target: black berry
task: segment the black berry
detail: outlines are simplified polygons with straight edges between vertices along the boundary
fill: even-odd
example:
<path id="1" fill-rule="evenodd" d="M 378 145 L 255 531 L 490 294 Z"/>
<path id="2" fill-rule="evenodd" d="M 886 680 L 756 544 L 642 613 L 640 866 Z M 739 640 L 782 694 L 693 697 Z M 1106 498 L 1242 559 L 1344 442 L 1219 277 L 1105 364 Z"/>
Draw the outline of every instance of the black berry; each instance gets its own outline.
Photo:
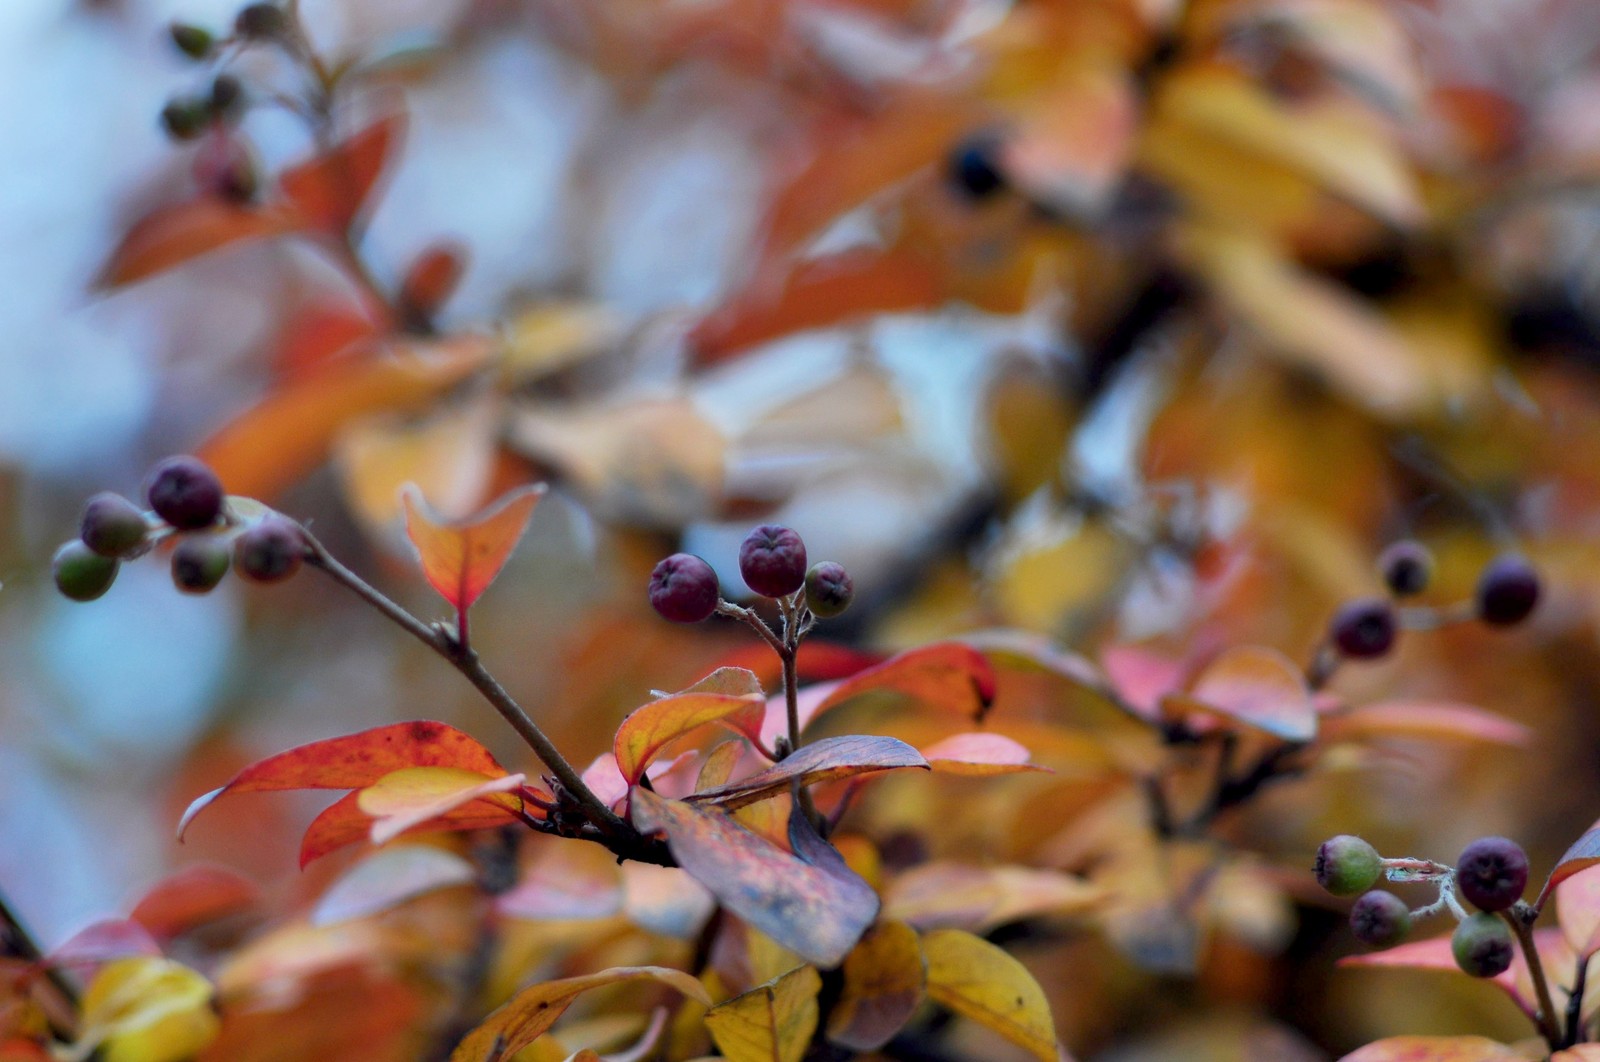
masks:
<path id="1" fill-rule="evenodd" d="M 1528 857 L 1520 845 L 1504 837 L 1486 837 L 1474 841 L 1463 850 L 1456 864 L 1456 878 L 1462 894 L 1470 903 L 1486 912 L 1500 911 L 1510 907 L 1521 899 L 1529 874 Z"/>
<path id="2" fill-rule="evenodd" d="M 1410 910 L 1400 898 L 1386 891 L 1375 890 L 1364 893 L 1356 900 L 1350 911 L 1350 926 L 1357 939 L 1373 947 L 1384 948 L 1398 943 L 1410 929 Z"/>
<path id="3" fill-rule="evenodd" d="M 1319 847 L 1314 868 L 1316 879 L 1325 890 L 1336 896 L 1354 895 L 1372 888 L 1381 874 L 1381 857 L 1373 846 L 1361 838 L 1350 835 L 1339 835 L 1326 841 Z"/>
<path id="4" fill-rule="evenodd" d="M 170 37 L 175 46 L 186 55 L 195 59 L 204 59 L 209 55 L 214 44 L 213 34 L 203 28 L 190 24 L 175 22 L 169 26 Z"/>
<path id="5" fill-rule="evenodd" d="M 240 10 L 235 19 L 234 32 L 239 37 L 254 40 L 270 39 L 282 36 L 288 30 L 288 20 L 284 11 L 274 3 L 260 2 L 250 4 Z"/>
<path id="6" fill-rule="evenodd" d="M 853 598 L 853 582 L 847 571 L 840 565 L 834 562 L 818 562 L 806 572 L 804 583 L 807 606 L 813 614 L 820 618 L 828 618 L 839 615 L 849 607 Z"/>
<path id="7" fill-rule="evenodd" d="M 115 579 L 119 566 L 118 559 L 95 553 L 80 540 L 72 540 L 62 545 L 53 557 L 52 570 L 55 583 L 62 595 L 76 601 L 85 602 L 97 599 L 107 591 Z"/>
<path id="8" fill-rule="evenodd" d="M 185 455 L 166 458 L 153 469 L 147 482 L 146 493 L 149 504 L 159 517 L 175 528 L 182 530 L 201 528 L 214 523 L 220 515 L 224 496 L 222 485 L 213 471 L 197 458 Z"/>
<path id="9" fill-rule="evenodd" d="M 1492 913 L 1482 912 L 1468 917 L 1457 926 L 1451 941 L 1452 952 L 1458 966 L 1470 976 L 1482 978 L 1494 977 L 1506 971 L 1512 963 L 1514 948 L 1512 933 L 1501 917 Z"/>
<path id="10" fill-rule="evenodd" d="M 652 572 L 649 584 L 649 599 L 655 610 L 666 620 L 682 623 L 692 623 L 704 620 L 715 612 L 719 598 L 717 576 L 709 564 L 700 558 L 686 553 L 677 553 L 660 561 Z"/>
<path id="11" fill-rule="evenodd" d="M 215 588 L 228 572 L 231 561 L 230 544 L 221 537 L 211 534 L 191 534 L 180 540 L 172 555 L 171 570 L 173 582 L 180 591 L 192 594 L 204 594 Z"/>
<path id="12" fill-rule="evenodd" d="M 304 534 L 297 525 L 282 516 L 267 516 L 258 523 L 239 534 L 234 544 L 233 563 L 241 575 L 259 582 L 270 583 L 287 579 L 298 571 L 303 561 L 306 549 Z"/>
<path id="13" fill-rule="evenodd" d="M 192 140 L 203 132 L 211 118 L 209 101 L 196 97 L 178 97 L 169 101 L 162 109 L 160 119 L 163 126 L 170 136 L 178 140 Z"/>
<path id="14" fill-rule="evenodd" d="M 1389 601 L 1379 598 L 1365 598 L 1346 603 L 1335 615 L 1331 624 L 1331 634 L 1335 645 L 1342 654 L 1351 658 L 1372 658 L 1384 655 L 1392 648 L 1397 632 L 1397 622 L 1394 610 Z"/>
<path id="15" fill-rule="evenodd" d="M 799 589 L 805 581 L 807 567 L 805 546 L 799 535 L 791 529 L 780 525 L 761 525 L 752 530 L 741 543 L 739 554 L 740 573 L 747 586 L 756 593 L 771 598 L 783 597 Z"/>
<path id="16" fill-rule="evenodd" d="M 145 542 L 149 528 L 143 512 L 130 500 L 113 492 L 101 492 L 91 497 L 86 504 L 80 524 L 80 536 L 84 544 L 95 553 L 109 557 L 122 557 L 138 550 Z"/>
<path id="17" fill-rule="evenodd" d="M 1432 554 L 1424 545 L 1413 540 L 1403 540 L 1392 544 L 1383 551 L 1378 560 L 1378 568 L 1385 583 L 1395 597 L 1410 597 L 1423 592 L 1430 583 L 1434 565 Z"/>
<path id="18" fill-rule="evenodd" d="M 1516 554 L 1503 554 L 1490 563 L 1481 574 L 1476 591 L 1477 614 L 1483 622 L 1498 626 L 1514 625 L 1525 619 L 1537 605 L 1541 591 L 1541 584 L 1537 573 L 1526 559 Z"/>
<path id="19" fill-rule="evenodd" d="M 952 185 L 973 200 L 986 200 L 1006 188 L 1006 181 L 997 164 L 998 143 L 991 135 L 974 137 L 958 145 L 950 154 L 946 163 L 946 175 Z"/>

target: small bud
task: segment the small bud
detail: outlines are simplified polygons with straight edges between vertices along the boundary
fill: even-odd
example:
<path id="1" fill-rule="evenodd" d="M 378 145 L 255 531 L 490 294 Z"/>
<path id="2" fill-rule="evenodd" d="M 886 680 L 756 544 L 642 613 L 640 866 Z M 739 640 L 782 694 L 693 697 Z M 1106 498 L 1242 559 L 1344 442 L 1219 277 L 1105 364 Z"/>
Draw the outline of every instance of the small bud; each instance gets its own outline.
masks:
<path id="1" fill-rule="evenodd" d="M 1452 953 L 1458 966 L 1470 976 L 1482 978 L 1495 977 L 1509 969 L 1513 960 L 1514 944 L 1510 929 L 1498 914 L 1481 912 L 1464 919 L 1457 927 L 1451 939 Z"/>
<path id="2" fill-rule="evenodd" d="M 450 244 L 435 244 L 424 250 L 413 262 L 403 278 L 399 294 L 399 301 L 409 315 L 422 322 L 429 321 L 456 290 L 464 272 L 464 256 L 461 248 Z"/>
<path id="3" fill-rule="evenodd" d="M 1348 602 L 1336 613 L 1331 623 L 1331 635 L 1338 650 L 1346 657 L 1364 659 L 1382 656 L 1392 648 L 1397 632 L 1397 621 L 1392 605 L 1385 599 L 1367 598 Z"/>
<path id="4" fill-rule="evenodd" d="M 284 11 L 272 2 L 257 2 L 248 5 L 239 11 L 234 22 L 234 33 L 239 37 L 250 40 L 265 40 L 281 37 L 288 30 L 288 20 Z"/>
<path id="5" fill-rule="evenodd" d="M 167 133 L 173 138 L 179 140 L 190 140 L 196 138 L 204 131 L 211 118 L 209 101 L 196 97 L 176 97 L 169 101 L 161 111 L 160 120 Z"/>
<path id="6" fill-rule="evenodd" d="M 741 543 L 739 554 L 740 573 L 747 586 L 756 593 L 771 598 L 783 597 L 799 589 L 804 582 L 807 568 L 805 546 L 799 535 L 791 529 L 780 525 L 761 525 L 752 530 Z"/>
<path id="7" fill-rule="evenodd" d="M 293 576 L 301 567 L 306 549 L 305 535 L 295 523 L 281 516 L 268 516 L 238 535 L 234 545 L 234 564 L 242 576 L 264 583 L 277 582 Z"/>
<path id="8" fill-rule="evenodd" d="M 182 592 L 193 594 L 204 594 L 215 588 L 228 572 L 231 562 L 231 547 L 223 536 L 205 533 L 195 533 L 183 537 L 173 552 L 171 560 L 171 573 L 174 584 Z"/>
<path id="9" fill-rule="evenodd" d="M 1410 927 L 1410 912 L 1403 900 L 1388 891 L 1374 890 L 1365 893 L 1356 900 L 1350 911 L 1350 926 L 1357 939 L 1373 947 L 1382 948 L 1390 947 L 1404 938 Z"/>
<path id="10" fill-rule="evenodd" d="M 653 608 L 666 620 L 681 623 L 694 623 L 706 619 L 715 612 L 719 598 L 717 577 L 710 565 L 699 557 L 684 553 L 677 553 L 662 560 L 654 567 L 649 584 L 649 598 Z"/>
<path id="11" fill-rule="evenodd" d="M 1500 911 L 1510 907 L 1521 899 L 1529 876 L 1528 857 L 1520 845 L 1505 837 L 1485 837 L 1474 841 L 1463 850 L 1456 864 L 1456 879 L 1462 894 L 1470 903 L 1486 912 Z"/>
<path id="12" fill-rule="evenodd" d="M 212 117 L 219 121 L 231 121 L 236 118 L 242 109 L 244 101 L 244 92 L 242 84 L 236 76 L 224 73 L 216 76 L 212 83 L 209 96 L 209 107 Z"/>
<path id="13" fill-rule="evenodd" d="M 169 27 L 169 34 L 174 45 L 182 52 L 191 58 L 199 60 L 208 57 L 214 45 L 214 37 L 210 32 L 199 26 L 174 21 Z"/>
<path id="14" fill-rule="evenodd" d="M 175 528 L 182 530 L 192 530 L 210 525 L 220 517 L 224 495 L 221 483 L 211 469 L 198 459 L 187 454 L 166 458 L 153 469 L 147 482 L 146 493 L 149 504 L 159 517 Z"/>
<path id="15" fill-rule="evenodd" d="M 55 584 L 63 595 L 75 601 L 85 602 L 97 599 L 107 591 L 115 579 L 120 563 L 116 558 L 104 556 L 93 551 L 80 540 L 72 540 L 62 545 L 53 556 L 52 569 Z"/>
<path id="16" fill-rule="evenodd" d="M 110 557 L 121 557 L 137 551 L 145 542 L 149 528 L 143 512 L 130 500 L 113 492 L 101 492 L 90 498 L 85 507 L 80 524 L 80 536 L 85 545 L 95 553 Z"/>
<path id="17" fill-rule="evenodd" d="M 1364 839 L 1351 835 L 1339 835 L 1326 841 L 1319 847 L 1314 868 L 1316 879 L 1323 888 L 1335 896 L 1355 895 L 1372 888 L 1381 875 L 1381 857 L 1375 848 Z"/>
<path id="18" fill-rule="evenodd" d="M 818 562 L 807 571 L 804 582 L 807 606 L 813 614 L 820 618 L 829 618 L 839 615 L 849 607 L 853 598 L 853 582 L 847 571 L 839 564 L 832 562 Z"/>
<path id="19" fill-rule="evenodd" d="M 1525 558 L 1512 552 L 1498 557 L 1485 568 L 1480 577 L 1476 592 L 1477 614 L 1483 622 L 1497 626 L 1515 625 L 1525 619 L 1537 605 L 1541 591 L 1541 584 L 1537 573 Z"/>
<path id="20" fill-rule="evenodd" d="M 980 134 L 960 143 L 950 154 L 946 162 L 946 177 L 956 189 L 975 202 L 985 200 L 1005 189 L 1007 182 L 997 165 L 998 143 L 992 135 Z"/>
<path id="21" fill-rule="evenodd" d="M 1434 566 L 1432 554 L 1424 545 L 1413 540 L 1403 540 L 1392 544 L 1383 551 L 1378 560 L 1378 568 L 1385 583 L 1395 597 L 1410 597 L 1422 593 L 1430 583 Z"/>

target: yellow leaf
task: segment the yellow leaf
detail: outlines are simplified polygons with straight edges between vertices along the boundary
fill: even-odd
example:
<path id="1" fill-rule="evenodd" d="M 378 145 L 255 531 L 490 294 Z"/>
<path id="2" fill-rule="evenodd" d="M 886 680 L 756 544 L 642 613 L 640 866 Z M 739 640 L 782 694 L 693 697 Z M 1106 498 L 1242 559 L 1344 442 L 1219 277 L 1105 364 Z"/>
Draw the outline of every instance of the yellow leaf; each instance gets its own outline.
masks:
<path id="1" fill-rule="evenodd" d="M 102 967 L 86 990 L 82 1004 L 82 1034 L 66 1057 L 78 1062 L 99 1048 L 104 1062 L 177 1062 L 191 1057 L 215 1037 L 220 1025 L 210 1005 L 213 992 L 210 982 L 188 967 L 164 958 L 144 956 L 113 961 Z"/>
<path id="2" fill-rule="evenodd" d="M 839 1001 L 831 1013 L 826 1034 L 831 1042 L 859 1051 L 872 1051 L 884 1046 L 907 1021 L 923 999 L 926 977 L 924 962 L 916 932 L 904 922 L 885 921 L 870 929 L 843 964 L 844 985 Z"/>
<path id="3" fill-rule="evenodd" d="M 809 1047 L 819 1019 L 816 997 L 821 987 L 820 975 L 813 966 L 801 966 L 778 978 L 711 1009 L 704 1020 L 723 1056 L 731 1062 L 800 1062 Z"/>
<path id="4" fill-rule="evenodd" d="M 380 845 L 412 827 L 445 814 L 473 801 L 481 799 L 514 811 L 521 807 L 520 799 L 507 794 L 525 783 L 525 775 L 514 774 L 493 778 L 465 769 L 449 767 L 413 767 L 390 772 L 374 784 L 359 791 L 357 804 L 361 811 L 375 819 L 371 832 L 373 842 Z"/>
<path id="5" fill-rule="evenodd" d="M 927 995 L 954 1012 L 982 1024 L 1046 1062 L 1056 1062 L 1058 1050 L 1052 1015 L 1042 989 L 1023 965 L 998 947 L 963 930 L 945 929 L 926 933 L 922 942 L 927 968 Z"/>

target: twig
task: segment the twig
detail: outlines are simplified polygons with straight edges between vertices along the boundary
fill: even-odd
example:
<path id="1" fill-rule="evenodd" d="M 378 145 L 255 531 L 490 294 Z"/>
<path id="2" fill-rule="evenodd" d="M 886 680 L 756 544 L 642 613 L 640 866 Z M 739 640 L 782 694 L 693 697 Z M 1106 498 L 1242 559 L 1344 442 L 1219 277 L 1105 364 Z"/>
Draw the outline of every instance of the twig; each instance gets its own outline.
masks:
<path id="1" fill-rule="evenodd" d="M 1556 1012 L 1532 931 L 1532 919 L 1536 914 L 1531 906 L 1519 901 L 1513 908 L 1499 913 L 1515 934 L 1522 950 L 1536 994 L 1539 1009 L 1536 1020 L 1542 1035 L 1552 1050 L 1558 1050 L 1563 1044 L 1562 1032 L 1555 1018 Z"/>

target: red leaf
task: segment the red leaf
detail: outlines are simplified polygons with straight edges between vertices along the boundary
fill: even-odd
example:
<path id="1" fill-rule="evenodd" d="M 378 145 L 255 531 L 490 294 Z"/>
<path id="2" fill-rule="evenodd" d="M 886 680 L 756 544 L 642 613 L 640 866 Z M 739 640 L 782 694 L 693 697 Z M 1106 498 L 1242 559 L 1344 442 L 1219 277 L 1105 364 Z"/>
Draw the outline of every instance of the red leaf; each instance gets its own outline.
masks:
<path id="1" fill-rule="evenodd" d="M 396 112 L 383 118 L 338 144 L 325 154 L 306 161 L 284 172 L 279 180 L 280 192 L 310 227 L 336 234 L 344 233 L 359 215 L 403 130 L 404 118 Z"/>
<path id="2" fill-rule="evenodd" d="M 293 381 L 311 377 L 341 355 L 356 354 L 358 346 L 380 335 L 382 328 L 366 314 L 341 304 L 319 303 L 305 308 L 289 320 L 279 333 L 273 366 L 283 378 Z"/>
<path id="3" fill-rule="evenodd" d="M 210 196 L 158 208 L 142 218 L 130 228 L 95 281 L 97 288 L 113 288 L 139 281 L 231 244 L 287 233 L 294 230 L 296 218 L 280 210 L 269 208 L 245 208 Z"/>
<path id="4" fill-rule="evenodd" d="M 225 794 L 314 788 L 335 789 L 357 789 L 374 783 L 394 770 L 420 766 L 451 766 L 495 776 L 507 774 L 486 749 L 467 734 L 440 722 L 418 721 L 390 725 L 300 746 L 248 766 L 225 786 L 197 798 L 183 814 L 178 830 L 179 839 L 195 816 Z"/>
<path id="5" fill-rule="evenodd" d="M 255 883 L 226 868 L 206 865 L 195 865 L 183 869 L 169 876 L 150 889 L 133 909 L 130 917 L 158 938 L 170 939 L 198 926 L 251 911 L 261 902 L 260 889 Z"/>
<path id="6" fill-rule="evenodd" d="M 313 820 L 302 838 L 298 864 L 303 869 L 313 861 L 339 848 L 369 840 L 374 818 L 361 810 L 358 791 L 349 793 L 328 807 Z M 403 831 L 405 835 L 434 832 L 459 832 L 498 827 L 519 821 L 515 810 L 479 801 L 460 807 Z"/>
<path id="7" fill-rule="evenodd" d="M 635 824 L 645 831 L 664 833 L 671 853 L 680 866 L 715 895 L 725 907 L 780 944 L 819 966 L 833 966 L 842 961 L 877 915 L 879 900 L 870 885 L 849 869 L 837 851 L 816 835 L 802 813 L 791 816 L 790 836 L 796 854 L 781 851 L 719 810 L 664 799 L 644 789 L 635 789 L 631 810 Z"/>
<path id="8" fill-rule="evenodd" d="M 1224 651 L 1201 670 L 1185 694 L 1171 694 L 1162 700 L 1163 711 L 1182 714 L 1213 712 L 1261 730 L 1290 743 L 1310 741 L 1316 734 L 1318 717 L 1302 671 L 1278 651 L 1258 646 L 1241 646 Z"/>
<path id="9" fill-rule="evenodd" d="M 1589 867 L 1600 864 L 1600 823 L 1586 832 L 1570 846 L 1553 869 L 1534 904 L 1536 908 L 1541 909 L 1554 888 L 1568 878 Z"/>
<path id="10" fill-rule="evenodd" d="M 846 678 L 887 659 L 883 653 L 865 651 L 851 647 L 819 640 L 812 636 L 800 644 L 796 660 L 797 675 L 802 683 L 833 681 Z M 764 688 L 776 688 L 781 682 L 782 672 L 781 663 L 766 644 L 752 642 L 718 658 L 719 665 L 749 670 L 757 676 Z"/>
<path id="11" fill-rule="evenodd" d="M 758 680 L 751 672 L 736 668 L 719 668 L 697 684 L 679 693 L 659 698 L 636 709 L 625 718 L 614 736 L 614 755 L 618 768 L 628 785 L 635 785 L 657 753 L 669 743 L 705 725 L 720 723 L 748 733 L 758 728 L 764 713 L 765 698 Z"/>
<path id="12" fill-rule="evenodd" d="M 463 521 L 443 521 L 430 511 L 414 487 L 404 493 L 406 532 L 418 552 L 425 577 L 431 586 L 461 614 L 466 612 L 500 572 L 525 531 L 536 504 L 548 488 L 542 483 L 513 489 L 485 509 Z"/>
<path id="13" fill-rule="evenodd" d="M 879 691 L 900 693 L 925 705 L 969 715 L 980 721 L 992 704 L 996 691 L 996 677 L 986 656 L 966 644 L 946 641 L 902 652 L 880 664 L 859 672 L 835 686 L 801 719 L 803 725 L 855 696 Z"/>
<path id="14" fill-rule="evenodd" d="M 871 772 L 910 767 L 928 768 L 928 763 L 914 748 L 893 737 L 854 735 L 826 738 L 802 747 L 778 763 L 749 777 L 695 793 L 687 800 L 731 810 L 786 792 L 794 784 L 806 786 Z"/>

